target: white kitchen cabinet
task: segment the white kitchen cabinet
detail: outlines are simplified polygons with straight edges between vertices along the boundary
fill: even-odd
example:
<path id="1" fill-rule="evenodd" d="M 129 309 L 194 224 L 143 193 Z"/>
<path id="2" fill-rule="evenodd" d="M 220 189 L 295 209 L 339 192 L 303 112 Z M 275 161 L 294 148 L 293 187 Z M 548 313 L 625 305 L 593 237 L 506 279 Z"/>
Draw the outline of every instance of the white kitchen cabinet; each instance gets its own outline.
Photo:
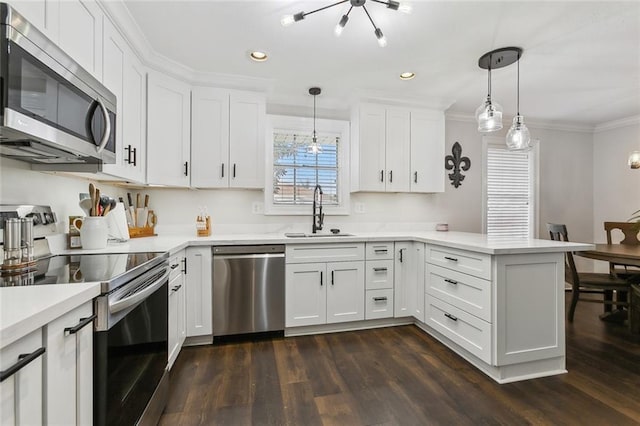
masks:
<path id="1" fill-rule="evenodd" d="M 187 247 L 184 270 L 186 289 L 186 337 L 209 336 L 213 335 L 212 320 L 212 254 L 211 247 L 207 246 L 203 247 Z"/>
<path id="2" fill-rule="evenodd" d="M 95 77 L 100 81 L 102 78 L 102 52 L 103 12 L 95 1 L 87 0 L 66 0 L 59 2 L 58 37 L 57 42 L 58 46 Z"/>
<path id="3" fill-rule="evenodd" d="M 43 357 L 44 349 L 41 329 L 38 329 L 0 350 L 0 371 L 4 372 L 22 362 L 29 362 L 21 369 L 0 382 L 0 425 L 38 425 L 43 424 Z M 28 357 L 30 361 L 22 355 L 33 355 Z"/>
<path id="4" fill-rule="evenodd" d="M 170 266 L 171 270 L 169 278 L 168 293 L 168 366 L 170 370 L 177 358 L 186 338 L 186 298 L 185 296 L 186 290 L 184 269 L 186 264 L 185 257 L 185 250 L 182 250 L 170 258 Z"/>
<path id="5" fill-rule="evenodd" d="M 435 111 L 395 107 L 375 104 L 362 103 L 352 110 L 351 171 L 351 192 L 361 191 L 382 192 L 440 192 L 444 190 L 444 113 Z"/>
<path id="6" fill-rule="evenodd" d="M 156 72 L 149 72 L 147 79 L 147 183 L 155 185 L 162 185 L 178 187 L 189 187 L 190 183 L 190 88 L 187 84 Z"/>
<path id="7" fill-rule="evenodd" d="M 415 306 L 412 302 L 413 314 L 414 318 L 422 322 L 425 322 L 425 310 L 424 299 L 422 296 L 425 292 L 425 244 L 420 242 L 413 242 L 412 246 L 413 256 L 414 268 L 415 278 L 413 282 L 415 286 L 410 293 L 414 296 Z"/>
<path id="8" fill-rule="evenodd" d="M 410 191 L 423 193 L 444 192 L 445 174 L 444 163 L 445 151 L 445 120 L 444 113 L 440 111 L 432 111 L 411 111 L 410 119 L 411 123 L 410 166 Z"/>
<path id="9" fill-rule="evenodd" d="M 33 25 L 53 42 L 57 44 L 59 27 L 58 21 L 60 0 L 12 0 L 7 2 L 27 19 L 29 23 Z"/>
<path id="10" fill-rule="evenodd" d="M 415 286 L 414 281 L 416 278 L 415 269 L 414 254 L 412 250 L 413 243 L 409 242 L 395 242 L 394 273 L 394 314 L 395 318 L 412 316 L 414 311 L 415 299 L 418 295 L 414 294 Z M 422 297 L 422 293 L 418 296 Z"/>
<path id="11" fill-rule="evenodd" d="M 266 109 L 264 96 L 258 93 L 199 87 L 192 90 L 192 134 L 191 155 L 193 172 L 191 178 L 191 186 L 205 188 L 264 188 L 264 148 Z"/>
<path id="12" fill-rule="evenodd" d="M 303 244 L 286 247 L 285 304 L 285 327 L 307 326 L 363 320 L 365 315 L 364 247 L 364 243 L 337 243 L 335 244 Z M 337 260 L 349 259 L 345 261 Z"/>
<path id="13" fill-rule="evenodd" d="M 124 39 L 109 19 L 105 16 L 104 22 L 103 53 L 103 84 L 117 96 L 117 114 L 115 126 L 117 147 L 116 154 L 116 160 L 114 164 L 104 164 L 102 172 L 127 181 L 143 183 L 145 179 L 144 168 L 145 89 L 145 72 L 141 64 Z"/>
<path id="14" fill-rule="evenodd" d="M 63 315 L 45 326 L 46 356 L 46 418 L 48 424 L 91 424 L 93 420 L 93 308 L 92 301 L 86 303 Z"/>

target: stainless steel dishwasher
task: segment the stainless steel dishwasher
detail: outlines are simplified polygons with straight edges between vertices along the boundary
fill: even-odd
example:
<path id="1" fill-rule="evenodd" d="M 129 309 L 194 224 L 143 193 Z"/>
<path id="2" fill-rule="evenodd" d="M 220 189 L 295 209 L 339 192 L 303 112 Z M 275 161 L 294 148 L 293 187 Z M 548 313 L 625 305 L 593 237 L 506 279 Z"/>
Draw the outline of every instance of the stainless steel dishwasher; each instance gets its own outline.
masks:
<path id="1" fill-rule="evenodd" d="M 264 332 L 283 331 L 285 311 L 284 307 L 285 293 L 285 260 L 284 245 L 255 245 L 253 246 L 225 246 L 213 247 L 213 326 L 214 336 L 222 336 Z"/>

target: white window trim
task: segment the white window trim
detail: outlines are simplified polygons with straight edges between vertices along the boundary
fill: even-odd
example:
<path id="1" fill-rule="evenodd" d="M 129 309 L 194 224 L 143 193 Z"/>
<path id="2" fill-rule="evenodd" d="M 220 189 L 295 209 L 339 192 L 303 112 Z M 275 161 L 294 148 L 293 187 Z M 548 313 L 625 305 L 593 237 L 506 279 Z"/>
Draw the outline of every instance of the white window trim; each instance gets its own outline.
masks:
<path id="1" fill-rule="evenodd" d="M 488 201 L 487 186 L 487 156 L 489 146 L 505 146 L 505 140 L 503 137 L 483 136 L 482 141 L 482 231 L 483 235 L 487 233 L 487 205 Z M 539 140 L 532 140 L 531 143 L 533 154 L 533 178 L 531 182 L 533 186 L 534 208 L 532 213 L 533 217 L 532 223 L 534 228 L 530 230 L 529 238 L 538 238 L 539 232 L 539 192 L 540 182 L 539 169 L 540 147 Z"/>
<path id="2" fill-rule="evenodd" d="M 311 215 L 311 205 L 278 205 L 273 203 L 273 137 L 274 129 L 285 129 L 304 132 L 310 132 L 313 128 L 313 118 L 272 115 L 267 115 L 267 121 L 265 143 L 265 174 L 264 215 Z M 340 204 L 336 206 L 325 205 L 322 212 L 328 215 L 348 215 L 350 211 L 349 151 L 350 139 L 350 125 L 349 121 L 322 119 L 316 119 L 316 132 L 322 132 L 341 133 L 340 142 L 338 146 L 338 183 Z"/>

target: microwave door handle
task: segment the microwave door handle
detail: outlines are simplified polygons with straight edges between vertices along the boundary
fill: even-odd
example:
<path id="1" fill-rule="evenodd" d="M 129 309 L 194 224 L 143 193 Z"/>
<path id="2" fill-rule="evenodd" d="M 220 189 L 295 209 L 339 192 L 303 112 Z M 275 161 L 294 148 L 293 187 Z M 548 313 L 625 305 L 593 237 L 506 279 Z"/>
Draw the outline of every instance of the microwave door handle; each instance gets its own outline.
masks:
<path id="1" fill-rule="evenodd" d="M 158 289 L 166 280 L 169 275 L 170 271 L 170 267 L 167 267 L 164 274 L 157 281 L 141 290 L 141 291 L 135 293 L 130 296 L 109 304 L 109 310 L 110 314 L 114 314 L 127 308 L 134 305 L 143 300 L 149 295 Z"/>
<path id="2" fill-rule="evenodd" d="M 101 139 L 99 145 L 97 149 L 97 153 L 101 153 L 105 147 L 109 139 L 111 131 L 111 125 L 108 110 L 102 101 L 98 96 L 97 101 L 100 106 L 102 112 L 104 116 L 105 122 L 105 130 Z"/>

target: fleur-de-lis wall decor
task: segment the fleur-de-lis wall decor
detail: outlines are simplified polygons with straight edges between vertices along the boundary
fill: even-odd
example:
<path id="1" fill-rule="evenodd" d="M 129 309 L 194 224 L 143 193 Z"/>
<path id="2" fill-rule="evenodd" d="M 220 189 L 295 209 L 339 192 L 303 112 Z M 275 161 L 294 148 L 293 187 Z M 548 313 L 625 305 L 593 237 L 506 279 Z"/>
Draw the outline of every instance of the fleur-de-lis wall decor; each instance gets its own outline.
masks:
<path id="1" fill-rule="evenodd" d="M 453 170 L 453 173 L 448 174 L 449 179 L 451 180 L 451 184 L 456 188 L 460 186 L 465 177 L 461 172 L 469 170 L 471 165 L 470 159 L 467 157 L 462 157 L 462 148 L 459 142 L 455 142 L 452 148 L 452 155 L 447 155 L 445 158 L 445 170 Z"/>

